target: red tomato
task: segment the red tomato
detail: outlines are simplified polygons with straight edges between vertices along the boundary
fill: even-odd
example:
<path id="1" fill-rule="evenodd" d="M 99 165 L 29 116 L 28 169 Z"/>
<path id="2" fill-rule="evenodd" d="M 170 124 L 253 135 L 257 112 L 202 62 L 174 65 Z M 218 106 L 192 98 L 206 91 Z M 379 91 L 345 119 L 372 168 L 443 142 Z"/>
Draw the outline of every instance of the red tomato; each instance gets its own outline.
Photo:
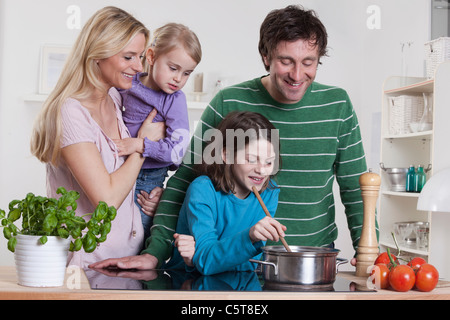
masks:
<path id="1" fill-rule="evenodd" d="M 408 291 L 413 288 L 416 278 L 415 274 L 412 268 L 406 265 L 397 265 L 390 271 L 389 276 L 389 283 L 392 288 L 396 291 L 404 292 Z"/>
<path id="2" fill-rule="evenodd" d="M 436 286 L 438 282 L 439 274 L 437 270 L 433 265 L 426 263 L 421 265 L 419 269 L 417 270 L 416 275 L 415 285 L 417 289 L 421 291 L 428 292 L 434 289 Z"/>
<path id="3" fill-rule="evenodd" d="M 391 263 L 387 252 L 382 252 L 384 253 L 379 254 L 377 258 L 374 263 L 375 265 L 381 263 L 386 264 L 388 267 L 390 264 Z M 394 262 L 398 264 L 398 259 L 395 255 L 391 254 L 391 256 L 394 261 Z"/>
<path id="4" fill-rule="evenodd" d="M 414 257 L 410 262 L 409 261 L 407 265 L 411 267 L 415 271 L 417 271 L 420 267 L 422 265 L 426 263 L 428 263 L 424 259 L 419 257 Z"/>
<path id="5" fill-rule="evenodd" d="M 377 288 L 386 289 L 389 287 L 389 275 L 390 271 L 386 264 L 380 263 L 375 265 L 375 266 L 372 270 L 371 275 L 374 275 L 374 279 L 372 281 L 373 284 L 376 284 Z M 378 270 L 376 270 L 376 267 L 378 267 Z"/>

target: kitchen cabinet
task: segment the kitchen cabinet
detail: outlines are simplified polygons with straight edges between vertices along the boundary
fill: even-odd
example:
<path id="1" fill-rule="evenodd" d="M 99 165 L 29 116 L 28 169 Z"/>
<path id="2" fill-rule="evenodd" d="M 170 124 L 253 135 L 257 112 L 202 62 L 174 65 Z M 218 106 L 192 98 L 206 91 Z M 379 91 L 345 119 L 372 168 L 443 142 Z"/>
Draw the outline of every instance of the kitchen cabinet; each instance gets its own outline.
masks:
<path id="1" fill-rule="evenodd" d="M 448 140 L 450 132 L 450 60 L 439 65 L 433 79 L 410 77 L 390 77 L 385 81 L 382 96 L 382 116 L 380 162 L 384 164 L 384 168 L 407 168 L 412 164 L 416 166 L 423 165 L 425 169 L 431 164 L 431 168 L 427 173 L 427 180 L 435 173 L 450 166 L 450 150 Z M 407 255 L 422 256 L 437 267 L 443 277 L 449 279 L 450 275 L 445 275 L 450 257 L 450 248 L 447 234 L 449 229 L 442 227 L 448 224 L 450 214 L 440 214 L 416 210 L 419 193 L 401 192 L 391 191 L 388 173 L 381 169 L 381 185 L 378 214 L 381 249 L 396 248 L 391 234 L 394 222 L 413 221 L 425 221 L 430 223 L 430 239 L 428 248 L 417 249 L 414 244 L 410 245 L 400 245 L 401 250 Z M 422 96 L 424 93 L 431 97 L 429 101 L 432 105 L 432 117 L 433 127 L 426 131 L 393 134 L 390 128 L 390 111 L 392 98 L 403 96 Z"/>

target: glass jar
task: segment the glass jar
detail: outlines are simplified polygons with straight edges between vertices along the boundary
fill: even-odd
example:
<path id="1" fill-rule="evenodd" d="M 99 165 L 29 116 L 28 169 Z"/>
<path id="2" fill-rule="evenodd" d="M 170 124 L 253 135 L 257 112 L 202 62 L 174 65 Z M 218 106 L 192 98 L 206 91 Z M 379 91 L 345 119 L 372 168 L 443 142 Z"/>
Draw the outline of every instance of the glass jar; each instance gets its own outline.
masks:
<path id="1" fill-rule="evenodd" d="M 417 170 L 415 181 L 415 192 L 421 192 L 422 189 L 425 184 L 426 180 L 426 174 L 425 174 L 423 166 L 419 165 L 418 169 Z"/>
<path id="2" fill-rule="evenodd" d="M 415 192 L 415 188 L 416 174 L 414 165 L 410 165 L 409 169 L 406 176 L 406 191 L 409 192 Z"/>

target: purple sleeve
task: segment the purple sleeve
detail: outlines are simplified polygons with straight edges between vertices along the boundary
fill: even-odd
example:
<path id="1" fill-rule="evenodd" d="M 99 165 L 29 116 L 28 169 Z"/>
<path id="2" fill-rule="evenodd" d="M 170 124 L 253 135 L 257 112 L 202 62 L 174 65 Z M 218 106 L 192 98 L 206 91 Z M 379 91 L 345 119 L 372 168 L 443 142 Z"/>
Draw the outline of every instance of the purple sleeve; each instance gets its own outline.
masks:
<path id="1" fill-rule="evenodd" d="M 189 132 L 189 123 L 186 98 L 183 92 L 180 91 L 176 93 L 168 96 L 163 109 L 166 127 L 166 138 L 156 141 L 152 141 L 146 138 L 144 140 L 144 151 L 143 156 L 156 160 L 161 163 L 167 163 L 168 166 L 174 164 L 177 166 L 180 164 L 189 144 L 190 137 Z"/>

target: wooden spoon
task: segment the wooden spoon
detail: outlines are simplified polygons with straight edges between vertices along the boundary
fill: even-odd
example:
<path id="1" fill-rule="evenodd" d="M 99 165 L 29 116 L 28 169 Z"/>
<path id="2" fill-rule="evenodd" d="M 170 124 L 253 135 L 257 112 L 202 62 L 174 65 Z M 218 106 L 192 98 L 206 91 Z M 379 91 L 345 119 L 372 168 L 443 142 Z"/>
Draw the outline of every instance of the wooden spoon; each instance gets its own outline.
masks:
<path id="1" fill-rule="evenodd" d="M 266 215 L 270 217 L 272 217 L 271 216 L 260 195 L 258 191 L 254 185 L 252 188 L 253 192 L 257 198 Z M 280 234 L 280 239 L 283 244 L 285 248 L 288 252 L 292 252 L 289 246 L 283 237 Z"/>

